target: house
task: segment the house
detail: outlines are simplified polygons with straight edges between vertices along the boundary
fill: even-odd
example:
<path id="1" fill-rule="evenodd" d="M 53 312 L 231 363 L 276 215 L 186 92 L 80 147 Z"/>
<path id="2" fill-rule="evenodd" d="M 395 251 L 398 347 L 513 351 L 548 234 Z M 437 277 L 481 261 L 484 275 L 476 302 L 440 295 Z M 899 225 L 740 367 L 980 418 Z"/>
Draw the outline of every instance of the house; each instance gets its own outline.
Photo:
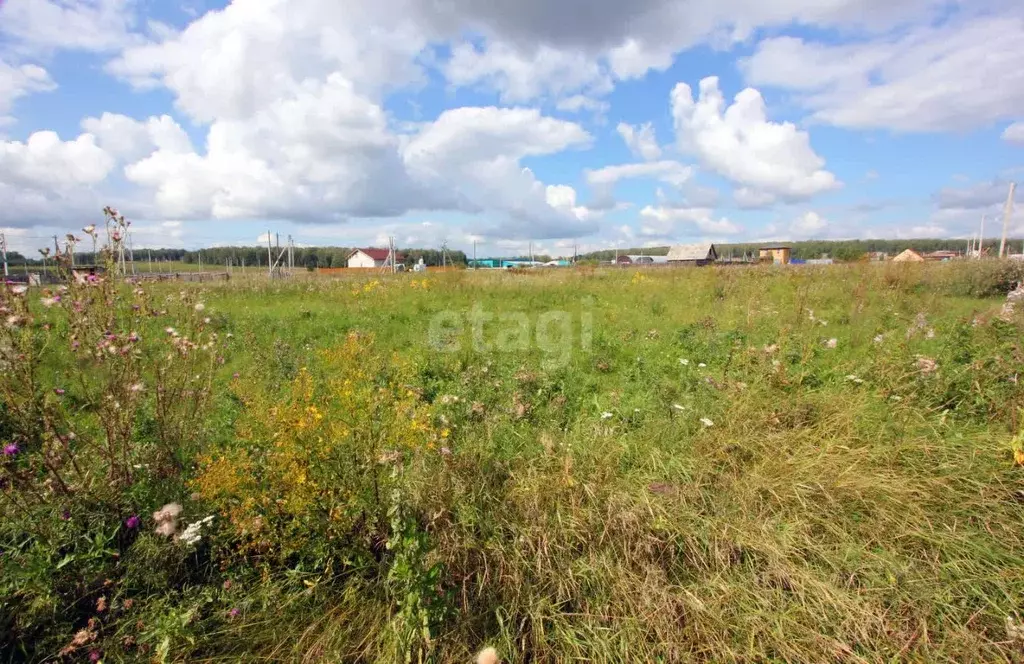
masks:
<path id="1" fill-rule="evenodd" d="M 364 249 L 355 249 L 349 254 L 347 263 L 349 268 L 380 268 L 390 264 L 389 259 L 390 252 L 388 249 L 376 248 L 366 248 Z M 405 259 L 404 255 L 397 253 L 395 255 L 395 263 L 403 263 Z"/>
<path id="2" fill-rule="evenodd" d="M 772 245 L 759 248 L 759 260 L 763 262 L 770 262 L 774 264 L 779 264 L 783 265 L 791 263 L 791 247 L 783 245 Z"/>
<path id="3" fill-rule="evenodd" d="M 700 244 L 679 245 L 675 245 L 671 247 L 666 258 L 668 263 L 679 265 L 684 265 L 703 266 L 714 262 L 718 257 L 717 251 L 713 244 L 709 243 L 698 243 Z"/>
<path id="4" fill-rule="evenodd" d="M 920 254 L 913 250 L 908 248 L 893 258 L 893 262 L 924 262 L 924 258 Z"/>

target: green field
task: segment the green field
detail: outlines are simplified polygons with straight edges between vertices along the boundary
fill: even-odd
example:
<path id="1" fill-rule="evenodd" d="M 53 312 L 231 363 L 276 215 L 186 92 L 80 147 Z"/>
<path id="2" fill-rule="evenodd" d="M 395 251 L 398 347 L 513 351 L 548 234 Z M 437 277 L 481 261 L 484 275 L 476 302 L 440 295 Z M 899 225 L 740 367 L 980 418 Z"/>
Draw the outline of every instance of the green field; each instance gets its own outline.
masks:
<path id="1" fill-rule="evenodd" d="M 0 442 L 18 449 L 0 459 L 4 516 L 0 529 L 0 660 L 18 661 L 98 656 L 105 661 L 467 662 L 489 645 L 507 662 L 738 662 L 1019 661 L 1024 652 L 1024 441 L 1024 306 L 1002 308 L 1020 268 L 994 262 L 954 264 L 500 272 L 235 279 L 223 284 L 86 285 L 42 306 L 49 293 L 3 294 L 8 322 L 0 336 Z M 183 508 L 177 517 L 153 513 L 172 502 Z"/>

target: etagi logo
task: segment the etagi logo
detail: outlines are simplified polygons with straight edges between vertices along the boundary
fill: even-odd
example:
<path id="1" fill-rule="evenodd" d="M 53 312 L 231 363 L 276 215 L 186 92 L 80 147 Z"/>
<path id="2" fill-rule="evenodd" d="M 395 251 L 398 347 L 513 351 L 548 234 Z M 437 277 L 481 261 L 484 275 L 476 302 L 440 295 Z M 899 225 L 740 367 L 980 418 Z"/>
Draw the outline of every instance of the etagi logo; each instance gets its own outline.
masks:
<path id="1" fill-rule="evenodd" d="M 428 338 L 431 348 L 439 352 L 456 353 L 469 348 L 478 353 L 505 352 L 525 353 L 536 347 L 543 355 L 546 368 L 559 368 L 567 364 L 575 347 L 582 352 L 590 352 L 593 333 L 593 316 L 590 308 L 591 302 L 587 300 L 582 303 L 578 317 L 566 310 L 548 310 L 532 315 L 524 311 L 491 312 L 476 304 L 467 312 L 444 310 L 431 317 L 428 330 Z"/>

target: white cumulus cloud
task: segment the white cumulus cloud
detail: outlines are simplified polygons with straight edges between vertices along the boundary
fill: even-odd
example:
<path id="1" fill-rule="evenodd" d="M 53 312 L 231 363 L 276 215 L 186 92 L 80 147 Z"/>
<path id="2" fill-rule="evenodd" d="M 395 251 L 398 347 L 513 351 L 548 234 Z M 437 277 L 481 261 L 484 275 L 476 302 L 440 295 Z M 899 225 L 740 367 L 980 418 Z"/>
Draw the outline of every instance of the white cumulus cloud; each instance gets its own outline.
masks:
<path id="1" fill-rule="evenodd" d="M 658 159 L 662 152 L 657 140 L 654 128 L 650 122 L 637 127 L 624 123 L 619 123 L 616 129 L 632 153 L 648 161 Z"/>
<path id="2" fill-rule="evenodd" d="M 1016 14 L 955 18 L 941 25 L 921 25 L 904 32 L 840 44 L 783 36 L 762 40 L 753 55 L 740 64 L 749 84 L 778 87 L 799 91 L 798 98 L 818 121 L 850 128 L 881 128 L 907 132 L 961 130 L 982 127 L 1003 119 L 1019 117 L 1024 101 L 1024 18 L 1017 9 Z"/>
<path id="3" fill-rule="evenodd" d="M 1002 139 L 1010 143 L 1024 145 L 1024 121 L 1020 122 L 1017 122 L 1007 127 L 1001 135 Z"/>
<path id="4" fill-rule="evenodd" d="M 685 83 L 678 83 L 672 91 L 671 99 L 678 146 L 683 151 L 696 155 L 704 166 L 740 185 L 791 200 L 803 199 L 838 187 L 839 183 L 832 173 L 824 169 L 825 161 L 811 148 L 809 135 L 791 123 L 777 123 L 769 121 L 764 100 L 757 90 L 748 88 L 737 94 L 732 104 L 727 107 L 716 77 L 707 77 L 700 82 L 698 98 L 694 99 L 691 88 Z"/>

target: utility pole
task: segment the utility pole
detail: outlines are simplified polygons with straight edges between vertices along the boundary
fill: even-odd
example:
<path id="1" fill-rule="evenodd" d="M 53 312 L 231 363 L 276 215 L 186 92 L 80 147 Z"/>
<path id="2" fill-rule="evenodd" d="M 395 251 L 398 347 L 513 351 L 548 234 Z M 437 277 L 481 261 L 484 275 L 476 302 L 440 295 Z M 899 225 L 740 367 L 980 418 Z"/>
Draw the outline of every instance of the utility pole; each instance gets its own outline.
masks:
<path id="1" fill-rule="evenodd" d="M 152 257 L 151 250 L 147 249 L 148 263 L 148 269 L 151 274 L 153 270 L 152 261 Z"/>
<path id="2" fill-rule="evenodd" d="M 1006 246 L 1006 242 L 1011 214 L 1012 215 L 1016 183 L 1011 181 L 1007 200 L 1004 208 L 1003 221 L 1003 229 L 999 253 L 999 257 L 1003 259 Z"/>
<path id="3" fill-rule="evenodd" d="M 984 230 L 986 218 L 986 215 L 983 214 L 981 221 L 979 236 L 978 251 L 978 258 L 981 259 L 984 245 Z"/>
<path id="4" fill-rule="evenodd" d="M 271 233 L 269 229 L 267 233 L 268 251 L 268 277 L 271 278 L 273 277 L 272 260 L 272 246 Z"/>
<path id="5" fill-rule="evenodd" d="M 2 230 L 0 233 L 0 255 L 2 255 L 3 273 L 5 278 L 9 276 L 9 272 L 7 258 L 7 245 L 5 235 Z"/>
<path id="6" fill-rule="evenodd" d="M 474 238 L 473 245 L 473 260 L 474 266 L 473 264 L 474 269 L 478 268 L 477 259 L 477 242 Z"/>

